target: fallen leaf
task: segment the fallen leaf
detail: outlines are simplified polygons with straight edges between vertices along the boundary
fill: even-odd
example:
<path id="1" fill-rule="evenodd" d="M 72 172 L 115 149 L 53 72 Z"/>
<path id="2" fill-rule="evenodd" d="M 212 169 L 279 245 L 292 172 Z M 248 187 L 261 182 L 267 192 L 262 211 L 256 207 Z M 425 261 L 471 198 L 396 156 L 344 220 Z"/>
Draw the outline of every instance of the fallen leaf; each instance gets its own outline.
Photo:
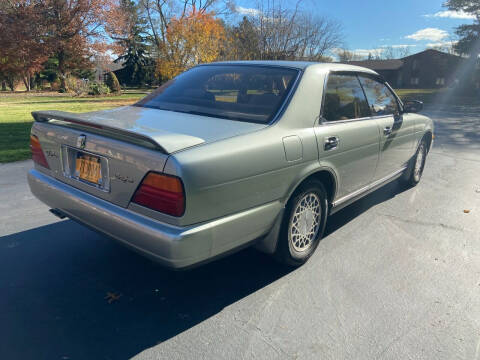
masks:
<path id="1" fill-rule="evenodd" d="M 109 304 L 113 303 L 115 301 L 119 300 L 122 295 L 121 293 L 117 293 L 107 292 L 107 295 L 103 298 L 106 299 Z"/>
<path id="2" fill-rule="evenodd" d="M 469 214 L 470 212 L 470 210 L 464 210 L 465 215 L 466 214 Z"/>

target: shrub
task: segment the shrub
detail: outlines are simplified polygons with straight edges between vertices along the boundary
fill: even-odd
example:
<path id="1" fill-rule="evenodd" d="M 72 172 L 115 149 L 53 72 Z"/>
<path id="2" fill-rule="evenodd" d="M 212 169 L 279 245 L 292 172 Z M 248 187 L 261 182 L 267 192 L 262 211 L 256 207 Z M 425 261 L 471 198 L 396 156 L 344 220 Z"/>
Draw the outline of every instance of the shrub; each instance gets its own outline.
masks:
<path id="1" fill-rule="evenodd" d="M 95 81 L 89 83 L 89 89 L 88 94 L 91 95 L 103 95 L 111 93 L 109 87 L 104 84 Z"/>
<path id="2" fill-rule="evenodd" d="M 67 90 L 68 88 L 70 93 L 71 92 L 78 96 L 87 94 L 89 91 L 89 87 L 88 80 L 75 78 L 77 77 L 75 77 L 71 76 L 66 79 Z"/>
<path id="3" fill-rule="evenodd" d="M 113 72 L 110 72 L 106 74 L 105 79 L 105 83 L 109 88 L 111 92 L 116 93 L 122 92 L 121 91 L 121 89 L 120 84 L 116 76 Z"/>
<path id="4" fill-rule="evenodd" d="M 51 91 L 59 91 L 60 89 L 60 82 L 58 79 L 50 83 L 50 87 Z"/>

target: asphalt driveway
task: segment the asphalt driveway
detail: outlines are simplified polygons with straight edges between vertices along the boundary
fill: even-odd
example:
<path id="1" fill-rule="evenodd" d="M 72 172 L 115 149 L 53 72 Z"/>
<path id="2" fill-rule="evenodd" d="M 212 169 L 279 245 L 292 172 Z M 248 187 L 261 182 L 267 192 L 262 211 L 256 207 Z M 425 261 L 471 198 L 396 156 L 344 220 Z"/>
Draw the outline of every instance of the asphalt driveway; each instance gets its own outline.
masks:
<path id="1" fill-rule="evenodd" d="M 395 181 L 331 217 L 325 237 L 310 261 L 300 269 L 288 271 L 264 255 L 250 249 L 188 272 L 170 272 L 124 248 L 116 243 L 69 220 L 60 221 L 30 194 L 25 177 L 30 161 L 0 166 L 0 359 L 127 359 L 135 356 L 139 359 L 253 359 L 480 359 L 480 123 L 479 108 L 453 108 L 448 111 L 429 111 L 437 126 L 435 146 L 428 158 L 423 180 L 417 188 L 407 189 Z"/>

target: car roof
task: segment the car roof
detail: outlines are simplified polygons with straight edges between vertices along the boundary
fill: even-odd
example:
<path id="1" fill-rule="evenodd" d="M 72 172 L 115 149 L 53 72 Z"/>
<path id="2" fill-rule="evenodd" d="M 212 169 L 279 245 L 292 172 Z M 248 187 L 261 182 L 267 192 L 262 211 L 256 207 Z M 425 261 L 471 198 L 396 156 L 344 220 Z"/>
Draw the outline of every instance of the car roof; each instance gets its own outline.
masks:
<path id="1" fill-rule="evenodd" d="M 337 63 L 321 63 L 317 62 L 297 61 L 264 60 L 255 60 L 251 61 L 226 61 L 209 63 L 204 65 L 246 65 L 269 66 L 275 66 L 293 68 L 304 70 L 308 67 L 315 67 L 323 69 L 327 71 L 343 71 L 362 72 L 371 74 L 378 75 L 375 71 L 367 68 L 353 65 Z"/>

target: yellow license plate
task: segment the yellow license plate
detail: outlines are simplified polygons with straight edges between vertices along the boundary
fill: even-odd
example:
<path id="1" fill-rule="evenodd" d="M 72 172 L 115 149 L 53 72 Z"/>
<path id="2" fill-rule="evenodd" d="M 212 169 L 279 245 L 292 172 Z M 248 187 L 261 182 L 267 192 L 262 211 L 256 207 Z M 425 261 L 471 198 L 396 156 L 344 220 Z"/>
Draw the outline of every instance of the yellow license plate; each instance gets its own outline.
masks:
<path id="1" fill-rule="evenodd" d="M 76 172 L 79 178 L 86 181 L 96 184 L 100 184 L 101 176 L 101 167 L 100 158 L 84 154 L 78 154 L 76 161 Z"/>

